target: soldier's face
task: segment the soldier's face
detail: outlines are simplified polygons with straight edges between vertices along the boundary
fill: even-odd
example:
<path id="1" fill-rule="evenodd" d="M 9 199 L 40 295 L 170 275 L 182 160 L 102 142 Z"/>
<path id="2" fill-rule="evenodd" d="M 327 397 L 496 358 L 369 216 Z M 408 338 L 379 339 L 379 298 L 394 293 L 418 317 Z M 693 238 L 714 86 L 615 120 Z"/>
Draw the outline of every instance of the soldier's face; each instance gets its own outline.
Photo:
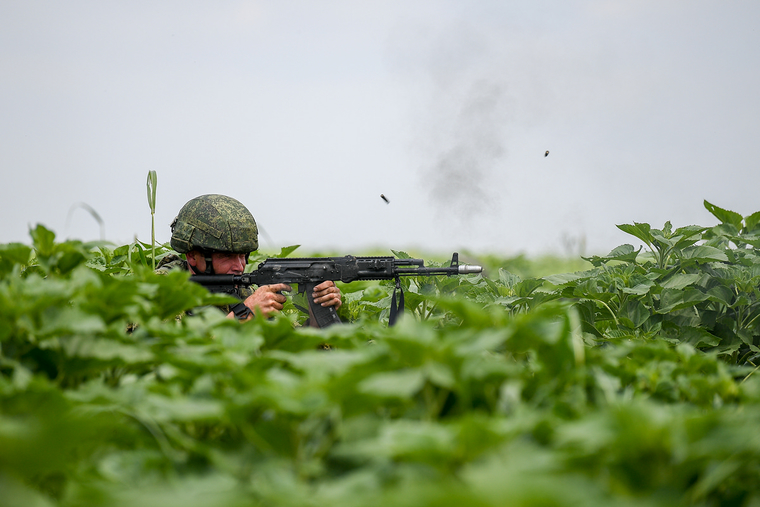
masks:
<path id="1" fill-rule="evenodd" d="M 247 256 L 245 254 L 231 253 L 212 253 L 212 262 L 215 274 L 239 274 L 243 273 L 246 263 Z M 188 261 L 196 273 L 203 273 L 206 268 L 206 264 L 204 256 L 197 252 L 193 251 L 188 253 Z"/>
<path id="2" fill-rule="evenodd" d="M 237 253 L 212 253 L 212 261 L 215 273 L 220 274 L 239 274 L 243 273 L 246 263 L 246 255 Z"/>

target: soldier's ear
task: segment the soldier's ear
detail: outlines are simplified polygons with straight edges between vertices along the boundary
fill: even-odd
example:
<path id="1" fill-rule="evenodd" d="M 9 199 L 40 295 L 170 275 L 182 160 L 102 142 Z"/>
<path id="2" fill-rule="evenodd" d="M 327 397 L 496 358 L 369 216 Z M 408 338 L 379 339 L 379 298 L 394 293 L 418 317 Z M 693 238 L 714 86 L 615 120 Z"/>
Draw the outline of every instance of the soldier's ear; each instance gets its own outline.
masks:
<path id="1" fill-rule="evenodd" d="M 193 250 L 186 253 L 186 258 L 189 269 L 192 274 L 200 274 L 202 271 L 199 266 L 199 259 L 204 257 L 198 252 Z"/>

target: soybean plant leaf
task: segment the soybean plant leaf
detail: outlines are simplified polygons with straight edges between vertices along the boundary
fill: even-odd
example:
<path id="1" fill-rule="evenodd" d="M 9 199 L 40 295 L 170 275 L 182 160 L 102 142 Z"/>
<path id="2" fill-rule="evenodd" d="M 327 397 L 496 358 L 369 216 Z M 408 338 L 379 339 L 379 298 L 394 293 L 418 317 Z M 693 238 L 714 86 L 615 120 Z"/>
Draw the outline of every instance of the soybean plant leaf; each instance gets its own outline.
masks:
<path id="1" fill-rule="evenodd" d="M 508 307 L 516 302 L 521 302 L 525 301 L 525 298 L 521 298 L 516 296 L 511 296 L 507 297 L 501 297 L 497 298 L 492 302 Z"/>
<path id="2" fill-rule="evenodd" d="M 68 357 L 72 357 L 99 359 L 105 361 L 119 359 L 126 364 L 142 363 L 150 361 L 154 356 L 150 351 L 138 344 L 124 344 L 112 339 L 103 339 L 89 338 L 81 336 L 75 336 L 62 343 L 62 347 Z"/>
<path id="3" fill-rule="evenodd" d="M 285 247 L 281 248 L 281 250 L 279 254 L 273 255 L 274 258 L 284 258 L 288 256 L 293 252 L 301 246 L 299 245 L 292 245 Z"/>
<path id="4" fill-rule="evenodd" d="M 336 449 L 335 454 L 339 456 L 350 456 L 364 460 L 368 458 L 376 459 L 380 457 L 404 461 L 420 462 L 440 466 L 455 455 L 455 429 L 426 421 L 402 420 L 390 421 L 383 425 L 376 437 L 347 445 L 343 444 Z M 391 505 L 399 503 L 391 501 Z M 444 505 L 453 505 L 448 502 Z"/>
<path id="5" fill-rule="evenodd" d="M 305 372 L 309 378 L 319 379 L 339 375 L 343 375 L 349 370 L 359 364 L 371 361 L 373 356 L 365 351 L 345 350 L 333 350 L 328 354 L 323 351 L 303 351 L 295 353 L 278 350 L 271 350 L 266 353 L 267 356 L 286 362 L 301 371 Z"/>
<path id="6" fill-rule="evenodd" d="M 675 241 L 672 240 L 669 235 L 670 233 L 669 227 L 670 223 L 668 221 L 666 224 L 665 231 L 662 231 L 654 229 L 651 230 L 651 237 L 653 238 L 653 242 L 661 247 L 665 246 L 669 248 L 675 246 Z"/>
<path id="7" fill-rule="evenodd" d="M 49 230 L 39 223 L 35 228 L 30 230 L 30 235 L 33 241 L 33 246 L 38 255 L 42 257 L 48 257 L 54 253 L 55 237 L 55 233 Z"/>
<path id="8" fill-rule="evenodd" d="M 362 392 L 380 397 L 401 398 L 409 398 L 419 391 L 422 387 L 425 379 L 425 375 L 422 370 L 415 368 L 391 372 L 377 373 L 365 379 L 357 385 L 357 389 Z"/>
<path id="9" fill-rule="evenodd" d="M 693 327 L 683 327 L 681 330 L 680 340 L 684 342 L 688 343 L 697 348 L 706 347 L 713 347 L 719 345 L 721 341 L 720 338 L 710 333 L 705 329 Z"/>
<path id="10" fill-rule="evenodd" d="M 684 302 L 692 305 L 708 300 L 709 296 L 703 292 L 697 289 L 693 288 L 686 288 L 684 292 Z"/>
<path id="11" fill-rule="evenodd" d="M 693 306 L 698 303 L 709 299 L 708 295 L 696 289 L 687 288 L 686 290 L 668 289 L 663 289 L 660 298 L 660 307 L 656 313 L 664 314 L 676 310 Z"/>
<path id="12" fill-rule="evenodd" d="M 734 293 L 729 286 L 725 285 L 717 285 L 707 291 L 708 295 L 709 295 L 711 300 L 719 302 L 727 306 L 731 306 L 731 304 L 734 298 Z"/>
<path id="13" fill-rule="evenodd" d="M 433 464 L 439 464 L 453 454 L 455 442 L 453 429 L 425 421 L 407 421 L 401 420 L 385 425 L 382 430 L 378 442 L 379 446 L 378 451 L 388 453 L 388 456 L 398 459 L 412 459 Z"/>
<path id="14" fill-rule="evenodd" d="M 98 333 L 103 331 L 105 327 L 101 318 L 96 315 L 87 314 L 78 308 L 69 306 L 50 307 L 45 315 L 45 319 L 38 332 L 42 336 L 58 334 L 80 334 Z"/>
<path id="15" fill-rule="evenodd" d="M 700 262 L 713 262 L 717 261 L 724 262 L 728 262 L 728 258 L 724 251 L 714 247 L 705 245 L 701 245 L 695 246 L 684 248 L 681 253 L 682 259 Z"/>
<path id="16" fill-rule="evenodd" d="M 144 409 L 156 420 L 160 421 L 164 420 L 185 421 L 216 420 L 223 414 L 223 405 L 219 400 L 201 399 L 196 399 L 188 397 L 178 398 L 171 398 L 163 396 L 149 395 L 147 398 L 142 400 Z"/>
<path id="17" fill-rule="evenodd" d="M 508 288 L 511 289 L 517 284 L 521 281 L 521 278 L 517 275 L 510 272 L 500 267 L 499 272 L 499 278 L 504 285 Z"/>
<path id="18" fill-rule="evenodd" d="M 584 257 L 582 258 L 590 262 L 595 266 L 600 266 L 600 265 L 613 260 L 624 262 L 634 263 L 641 249 L 635 250 L 633 246 L 629 244 L 623 244 L 625 245 L 618 246 L 605 256 L 593 256 L 588 258 Z"/>
<path id="19" fill-rule="evenodd" d="M 185 311 L 209 302 L 209 296 L 219 296 L 217 295 L 210 295 L 204 287 L 187 281 L 188 273 L 179 270 L 175 270 L 163 275 L 151 275 L 149 279 L 154 284 L 155 290 L 153 301 L 156 305 L 155 311 L 161 319 L 173 317 Z M 224 300 L 231 299 L 225 295 Z"/>
<path id="20" fill-rule="evenodd" d="M 431 361 L 424 366 L 424 369 L 426 376 L 432 384 L 450 389 L 454 388 L 456 384 L 456 380 L 449 366 L 443 363 Z"/>
<path id="21" fill-rule="evenodd" d="M 675 241 L 675 248 L 683 248 L 696 242 L 700 239 L 699 235 L 703 232 L 707 230 L 707 228 L 695 225 L 680 227 L 674 232 L 673 238 Z"/>
<path id="22" fill-rule="evenodd" d="M 412 311 L 416 311 L 418 309 L 422 302 L 426 300 L 425 296 L 409 291 L 405 291 L 405 301 L 404 305 L 406 310 Z"/>
<path id="23" fill-rule="evenodd" d="M 629 244 L 625 244 L 617 247 L 612 250 L 606 257 L 613 260 L 635 260 L 635 256 L 640 250 L 635 250 L 633 246 Z"/>
<path id="24" fill-rule="evenodd" d="M 731 240 L 737 237 L 739 233 L 739 228 L 733 224 L 727 223 L 722 223 L 710 228 L 705 234 L 705 239 L 716 239 Z"/>
<path id="25" fill-rule="evenodd" d="M 410 259 L 411 257 L 409 254 L 403 251 L 391 250 L 391 251 L 397 258 L 402 259 Z"/>
<path id="26" fill-rule="evenodd" d="M 31 248 L 21 243 L 9 243 L 7 244 L 0 245 L 0 259 L 16 264 L 25 265 L 29 263 L 31 254 Z"/>
<path id="27" fill-rule="evenodd" d="M 624 293 L 636 295 L 645 295 L 649 293 L 651 289 L 655 284 L 653 281 L 642 281 L 641 283 L 637 284 L 633 287 L 626 287 L 622 289 L 623 294 Z"/>
<path id="28" fill-rule="evenodd" d="M 528 278 L 518 283 L 514 288 L 516 295 L 522 297 L 526 297 L 533 293 L 536 289 L 540 287 L 544 284 L 544 280 L 539 278 Z"/>
<path id="29" fill-rule="evenodd" d="M 0 276 L 10 273 L 16 265 L 25 266 L 29 264 L 31 256 L 31 248 L 20 243 L 11 243 L 4 245 L 0 245 Z"/>
<path id="30" fill-rule="evenodd" d="M 459 298 L 450 298 L 435 298 L 439 307 L 449 311 L 466 322 L 473 328 L 480 328 L 493 326 L 504 315 L 495 311 L 491 308 L 486 308 L 467 299 Z"/>
<path id="31" fill-rule="evenodd" d="M 528 300 L 530 308 L 534 308 L 539 305 L 546 302 L 555 300 L 561 297 L 561 295 L 555 292 L 550 293 L 544 292 L 534 292 Z"/>
<path id="32" fill-rule="evenodd" d="M 621 310 L 620 314 L 620 318 L 625 318 L 629 320 L 632 325 L 631 327 L 635 329 L 644 324 L 650 317 L 650 312 L 642 302 L 637 300 L 633 300 L 626 303 Z"/>
<path id="33" fill-rule="evenodd" d="M 689 225 L 687 226 L 680 227 L 674 232 L 674 236 L 680 236 L 684 238 L 690 238 L 703 232 L 708 229 L 706 227 L 695 225 Z"/>
<path id="34" fill-rule="evenodd" d="M 660 285 L 664 288 L 671 289 L 683 289 L 688 286 L 693 284 L 700 280 L 701 276 L 700 274 L 684 274 L 680 273 L 675 275 Z"/>
<path id="35" fill-rule="evenodd" d="M 723 223 L 726 224 L 730 224 L 738 228 L 741 228 L 743 217 L 738 213 L 728 210 L 719 207 L 710 203 L 706 200 L 704 200 L 704 204 L 705 208 Z"/>
<path id="36" fill-rule="evenodd" d="M 561 286 L 575 282 L 582 279 L 589 279 L 594 272 L 587 271 L 585 272 L 581 272 L 560 274 L 545 276 L 543 279 L 550 284 L 556 286 Z"/>
<path id="37" fill-rule="evenodd" d="M 732 237 L 731 240 L 740 243 L 745 243 L 754 247 L 757 249 L 760 249 L 760 236 L 753 234 L 752 235 L 748 234 L 745 234 L 739 237 Z"/>
<path id="38" fill-rule="evenodd" d="M 493 281 L 488 278 L 484 278 L 484 280 L 489 288 L 493 291 L 494 294 L 498 295 L 502 294 L 502 293 L 501 289 L 504 287 L 498 285 L 497 283 Z M 481 293 L 478 297 L 481 297 L 485 295 L 485 293 Z"/>
<path id="39" fill-rule="evenodd" d="M 65 251 L 58 260 L 57 265 L 58 268 L 61 273 L 67 273 L 74 269 L 77 266 L 87 260 L 85 256 L 82 252 L 76 251 Z"/>
<path id="40" fill-rule="evenodd" d="M 757 227 L 760 222 L 760 211 L 759 211 L 749 215 L 744 218 L 745 228 L 745 233 L 751 232 Z"/>
<path id="41" fill-rule="evenodd" d="M 646 243 L 646 244 L 651 246 L 654 238 L 651 233 L 651 228 L 649 224 L 643 223 L 636 223 L 635 221 L 633 225 L 629 224 L 624 224 L 616 225 L 619 229 L 640 239 Z"/>
<path id="42" fill-rule="evenodd" d="M 7 507 L 53 507 L 54 505 L 49 497 L 25 484 L 13 476 L 8 474 L 0 474 L 0 503 Z"/>
<path id="43" fill-rule="evenodd" d="M 667 313 L 683 303 L 683 293 L 681 290 L 673 289 L 664 289 L 660 295 L 660 306 L 656 313 Z"/>

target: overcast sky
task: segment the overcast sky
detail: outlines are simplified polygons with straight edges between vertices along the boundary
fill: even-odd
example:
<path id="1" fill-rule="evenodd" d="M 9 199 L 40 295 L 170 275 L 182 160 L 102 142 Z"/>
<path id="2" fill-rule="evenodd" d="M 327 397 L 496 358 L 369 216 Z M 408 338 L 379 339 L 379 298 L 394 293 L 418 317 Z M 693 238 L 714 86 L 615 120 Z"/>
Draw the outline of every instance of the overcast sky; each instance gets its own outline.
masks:
<path id="1" fill-rule="evenodd" d="M 295 243 L 307 250 L 327 248 L 341 253 L 360 253 L 367 248 L 514 253 L 581 253 L 604 254 L 619 244 L 638 241 L 618 231 L 615 224 L 636 222 L 711 225 L 717 222 L 703 207 L 703 199 L 745 215 L 760 210 L 760 1 L 381 0 L 345 1 L 58 1 L 3 0 L 0 4 L 0 163 L 2 167 L 0 243 L 29 240 L 28 228 L 42 222 L 61 238 L 98 240 L 102 229 L 86 209 L 89 205 L 103 219 L 106 239 L 118 244 L 150 239 L 150 214 L 145 183 L 148 171 L 157 171 L 157 241 L 169 241 L 169 224 L 185 201 L 205 193 L 224 193 L 244 202 L 265 232 L 260 245 L 268 253 Z"/>

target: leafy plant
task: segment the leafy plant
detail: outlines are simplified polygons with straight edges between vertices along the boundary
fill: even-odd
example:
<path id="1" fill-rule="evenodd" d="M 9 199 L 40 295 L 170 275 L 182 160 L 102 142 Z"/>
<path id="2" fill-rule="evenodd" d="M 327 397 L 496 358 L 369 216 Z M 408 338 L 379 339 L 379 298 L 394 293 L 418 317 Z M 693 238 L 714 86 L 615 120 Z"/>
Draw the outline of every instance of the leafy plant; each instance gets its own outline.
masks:
<path id="1" fill-rule="evenodd" d="M 549 275 L 517 274 L 505 268 L 490 269 L 494 276 L 404 278 L 406 313 L 395 328 L 387 326 L 393 283 L 344 284 L 343 324 L 320 330 L 295 326 L 293 313 L 238 324 L 212 307 L 225 300 L 188 281 L 187 273 L 154 274 L 153 262 L 173 252 L 168 246 L 84 244 L 76 241 L 56 242 L 54 233 L 39 225 L 31 231 L 31 246 L 15 243 L 0 245 L 0 505 L 120 506 L 351 505 L 751 505 L 760 499 L 760 450 L 753 438 L 760 413 L 760 380 L 757 376 L 757 219 L 741 217 L 706 203 L 722 223 L 716 226 L 654 229 L 641 223 L 627 227 L 649 250 L 624 244 L 607 255 L 588 257 L 589 269 Z M 289 256 L 297 247 L 287 247 L 276 255 Z"/>

